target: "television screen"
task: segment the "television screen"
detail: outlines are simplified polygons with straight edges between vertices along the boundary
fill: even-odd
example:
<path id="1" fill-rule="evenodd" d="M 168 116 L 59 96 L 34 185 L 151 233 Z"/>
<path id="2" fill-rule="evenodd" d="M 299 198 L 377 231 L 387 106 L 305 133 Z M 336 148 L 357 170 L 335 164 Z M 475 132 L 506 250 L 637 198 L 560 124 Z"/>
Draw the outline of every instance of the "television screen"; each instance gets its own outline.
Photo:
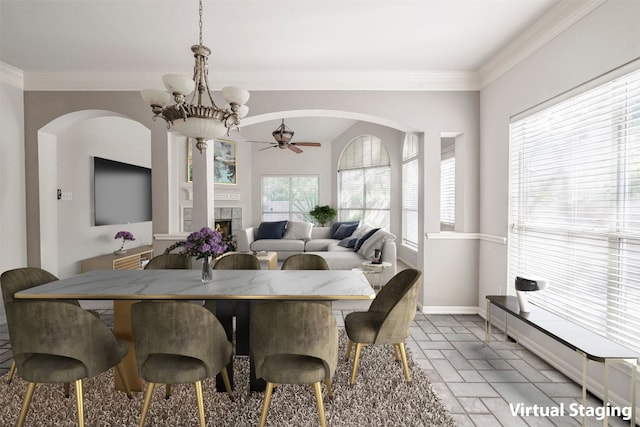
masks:
<path id="1" fill-rule="evenodd" d="M 152 198 L 151 169 L 143 167 L 102 158 L 94 157 L 94 198 L 95 226 L 144 222 L 152 220 Z"/>

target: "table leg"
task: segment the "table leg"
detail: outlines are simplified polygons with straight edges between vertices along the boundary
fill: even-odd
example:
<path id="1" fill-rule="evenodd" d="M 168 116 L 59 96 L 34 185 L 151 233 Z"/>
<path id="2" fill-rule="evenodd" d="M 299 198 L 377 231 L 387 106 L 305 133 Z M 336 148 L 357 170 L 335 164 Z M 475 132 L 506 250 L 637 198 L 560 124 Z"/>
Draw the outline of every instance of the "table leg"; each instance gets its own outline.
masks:
<path id="1" fill-rule="evenodd" d="M 582 402 L 583 408 L 586 408 L 587 402 L 587 365 L 588 361 L 587 356 L 585 353 L 578 352 L 583 356 L 582 380 Z M 586 426 L 586 415 L 583 411 L 582 422 L 582 426 Z"/>
<path id="2" fill-rule="evenodd" d="M 123 364 L 125 368 L 125 373 L 131 391 L 141 392 L 143 389 L 141 380 L 138 375 L 135 351 L 133 340 L 133 336 L 131 324 L 131 316 L 130 311 L 131 305 L 138 301 L 132 300 L 114 300 L 114 321 L 113 332 L 116 337 L 129 341 L 129 351 L 123 360 Z M 124 391 L 124 387 L 118 375 L 115 375 L 115 390 Z"/>
<path id="3" fill-rule="evenodd" d="M 236 305 L 236 355 L 249 356 L 250 354 L 250 312 L 253 306 L 253 304 L 249 301 L 238 301 Z"/>
<path id="4" fill-rule="evenodd" d="M 491 313 L 492 307 L 491 303 L 489 299 L 486 299 L 486 317 L 485 322 L 486 330 L 485 343 L 487 346 L 490 344 L 492 328 L 491 325 Z"/>
<path id="5" fill-rule="evenodd" d="M 233 343 L 233 308 L 234 302 L 227 300 L 219 300 L 215 302 L 216 312 L 216 316 L 222 325 L 226 333 L 228 339 Z M 226 388 L 223 381 L 222 377 L 219 373 L 216 377 L 216 390 L 219 392 L 226 392 Z M 232 389 L 234 388 L 233 363 L 233 359 L 227 367 L 227 370 Z"/>

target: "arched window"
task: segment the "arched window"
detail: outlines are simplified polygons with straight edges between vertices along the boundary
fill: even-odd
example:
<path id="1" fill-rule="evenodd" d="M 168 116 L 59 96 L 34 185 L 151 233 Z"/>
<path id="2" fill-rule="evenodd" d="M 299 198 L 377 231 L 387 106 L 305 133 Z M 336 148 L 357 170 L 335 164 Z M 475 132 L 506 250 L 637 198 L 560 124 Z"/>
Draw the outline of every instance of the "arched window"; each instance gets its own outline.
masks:
<path id="1" fill-rule="evenodd" d="M 390 160 L 386 148 L 380 139 L 371 135 L 362 135 L 352 140 L 346 147 L 341 156 L 338 168 L 339 202 L 338 210 L 340 221 L 360 220 L 374 227 L 390 228 L 390 209 L 391 205 L 390 188 Z"/>
<path id="2" fill-rule="evenodd" d="M 402 215 L 402 243 L 413 248 L 418 248 L 418 212 L 419 190 L 419 175 L 418 152 L 418 136 L 414 134 L 406 134 L 403 146 L 403 162 L 402 166 L 403 180 L 402 192 L 403 196 Z"/>

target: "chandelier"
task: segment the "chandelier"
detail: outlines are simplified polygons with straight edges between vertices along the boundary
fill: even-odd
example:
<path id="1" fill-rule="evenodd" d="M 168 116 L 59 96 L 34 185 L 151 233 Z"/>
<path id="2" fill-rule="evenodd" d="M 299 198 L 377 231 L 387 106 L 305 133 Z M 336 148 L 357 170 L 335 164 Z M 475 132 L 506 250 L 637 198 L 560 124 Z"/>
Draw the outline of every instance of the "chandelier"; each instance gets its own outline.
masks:
<path id="1" fill-rule="evenodd" d="M 224 108 L 219 108 L 215 103 L 209 86 L 208 75 L 208 57 L 211 53 L 210 49 L 202 44 L 202 0 L 199 0 L 199 43 L 191 47 L 195 60 L 193 80 L 187 76 L 178 74 L 165 74 L 162 79 L 167 91 L 156 89 L 145 89 L 141 91 L 141 96 L 151 107 L 154 121 L 157 117 L 162 117 L 167 123 L 167 128 L 172 128 L 184 136 L 194 138 L 196 142 L 196 147 L 201 153 L 206 149 L 207 141 L 229 134 L 231 130 L 238 127 L 241 119 L 248 114 L 249 108 L 245 105 L 250 95 L 248 91 L 238 87 L 231 86 L 222 88 L 222 94 L 228 103 Z M 173 97 L 174 104 L 168 105 Z M 192 94 L 188 102 L 186 97 Z"/>

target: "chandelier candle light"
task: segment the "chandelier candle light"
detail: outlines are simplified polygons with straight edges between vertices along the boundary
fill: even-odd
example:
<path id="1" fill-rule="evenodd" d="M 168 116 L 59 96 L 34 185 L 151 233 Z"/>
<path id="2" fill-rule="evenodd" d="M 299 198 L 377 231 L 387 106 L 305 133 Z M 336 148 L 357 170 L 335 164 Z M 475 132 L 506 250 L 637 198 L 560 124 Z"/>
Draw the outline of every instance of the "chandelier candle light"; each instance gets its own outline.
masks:
<path id="1" fill-rule="evenodd" d="M 208 57 L 211 53 L 210 49 L 202 44 L 202 0 L 199 0 L 199 43 L 191 47 L 195 60 L 193 79 L 179 74 L 165 74 L 162 79 L 167 91 L 156 89 L 145 89 L 141 91 L 142 98 L 150 105 L 154 115 L 153 120 L 160 115 L 167 123 L 168 129 L 172 126 L 176 131 L 185 136 L 196 139 L 196 147 L 202 153 L 206 148 L 208 141 L 230 133 L 231 129 L 238 128 L 241 119 L 248 114 L 249 108 L 245 105 L 250 95 L 248 91 L 238 87 L 231 86 L 222 88 L 222 94 L 228 103 L 223 109 L 215 105 L 208 81 Z M 188 94 L 193 94 L 189 102 L 185 101 Z M 172 95 L 175 104 L 169 105 Z M 208 97 L 210 105 L 203 104 Z"/>

